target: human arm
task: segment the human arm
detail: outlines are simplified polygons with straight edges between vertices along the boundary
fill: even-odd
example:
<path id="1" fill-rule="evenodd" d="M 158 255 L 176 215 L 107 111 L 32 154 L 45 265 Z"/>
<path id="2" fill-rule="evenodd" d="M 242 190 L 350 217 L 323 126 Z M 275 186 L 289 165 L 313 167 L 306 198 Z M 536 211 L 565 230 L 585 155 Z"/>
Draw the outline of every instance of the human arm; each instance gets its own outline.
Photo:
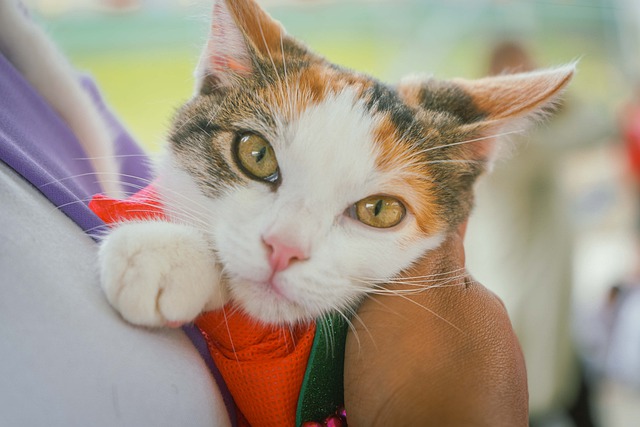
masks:
<path id="1" fill-rule="evenodd" d="M 494 294 L 472 279 L 464 269 L 463 229 L 453 234 L 437 249 L 427 254 L 406 276 L 431 276 L 425 282 L 425 291 L 404 296 L 382 295 L 368 298 L 358 310 L 358 319 L 353 320 L 355 331 L 348 334 L 345 361 L 345 400 L 350 426 L 493 426 L 526 426 L 528 422 L 528 398 L 525 366 L 520 348 L 503 304 Z M 411 285 L 395 284 L 390 289 L 412 289 Z"/>

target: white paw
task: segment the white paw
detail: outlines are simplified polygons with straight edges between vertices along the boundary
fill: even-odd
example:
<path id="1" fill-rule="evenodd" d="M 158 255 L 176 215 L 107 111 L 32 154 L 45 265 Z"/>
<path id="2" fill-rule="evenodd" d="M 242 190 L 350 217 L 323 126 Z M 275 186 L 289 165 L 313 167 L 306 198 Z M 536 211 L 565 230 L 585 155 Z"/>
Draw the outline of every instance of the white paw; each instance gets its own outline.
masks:
<path id="1" fill-rule="evenodd" d="M 214 254 L 203 234 L 198 230 L 189 226 L 157 221 L 124 223 L 113 230 L 100 246 L 99 257 L 102 287 L 111 305 L 118 310 L 125 319 L 134 324 L 148 326 L 177 325 L 191 321 L 206 308 L 220 307 L 227 301 L 226 292 L 221 284 L 220 273 L 214 258 Z"/>

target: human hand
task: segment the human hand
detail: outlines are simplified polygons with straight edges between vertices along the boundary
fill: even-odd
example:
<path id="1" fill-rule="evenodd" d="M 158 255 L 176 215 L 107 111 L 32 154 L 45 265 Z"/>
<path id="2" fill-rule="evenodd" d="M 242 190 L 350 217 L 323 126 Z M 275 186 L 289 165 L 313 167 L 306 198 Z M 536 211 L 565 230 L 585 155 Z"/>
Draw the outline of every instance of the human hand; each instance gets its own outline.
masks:
<path id="1" fill-rule="evenodd" d="M 430 252 L 403 276 L 406 280 L 387 286 L 399 293 L 372 296 L 363 303 L 353 321 L 355 332 L 350 331 L 347 338 L 345 360 L 345 402 L 350 426 L 510 426 L 526 426 L 528 422 L 528 395 L 524 359 L 502 302 L 492 293 L 470 277 L 464 268 L 465 260 L 463 242 L 464 224 L 437 249 Z M 410 277 L 420 277 L 424 288 L 421 292 L 415 292 L 417 282 Z"/>

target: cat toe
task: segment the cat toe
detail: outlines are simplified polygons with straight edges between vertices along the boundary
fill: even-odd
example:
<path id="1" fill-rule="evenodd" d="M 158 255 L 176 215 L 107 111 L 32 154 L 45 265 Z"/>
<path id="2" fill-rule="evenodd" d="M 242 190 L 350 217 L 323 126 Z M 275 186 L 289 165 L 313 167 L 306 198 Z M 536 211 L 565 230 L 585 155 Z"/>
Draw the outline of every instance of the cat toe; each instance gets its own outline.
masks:
<path id="1" fill-rule="evenodd" d="M 154 327 L 161 326 L 176 327 L 193 320 L 204 308 L 219 283 L 219 272 L 207 242 L 203 235 L 197 230 L 187 226 L 162 222 L 125 223 L 113 231 L 103 244 L 100 251 L 101 275 L 102 285 L 109 301 L 125 320 L 137 325 Z"/>

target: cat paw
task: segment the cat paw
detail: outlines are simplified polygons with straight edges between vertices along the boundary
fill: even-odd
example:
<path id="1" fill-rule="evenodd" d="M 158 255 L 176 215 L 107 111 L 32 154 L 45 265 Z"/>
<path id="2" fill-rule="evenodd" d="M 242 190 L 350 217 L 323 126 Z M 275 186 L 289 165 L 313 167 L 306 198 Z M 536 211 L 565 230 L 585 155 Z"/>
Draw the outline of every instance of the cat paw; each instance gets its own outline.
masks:
<path id="1" fill-rule="evenodd" d="M 193 320 L 207 307 L 216 304 L 221 307 L 226 300 L 226 293 L 221 285 L 220 273 L 215 261 L 213 252 L 203 234 L 193 227 L 165 222 L 149 221 L 125 223 L 115 228 L 101 244 L 99 255 L 102 288 L 112 306 L 119 311 L 123 318 L 133 324 L 145 326 L 166 326 L 175 327 Z"/>

